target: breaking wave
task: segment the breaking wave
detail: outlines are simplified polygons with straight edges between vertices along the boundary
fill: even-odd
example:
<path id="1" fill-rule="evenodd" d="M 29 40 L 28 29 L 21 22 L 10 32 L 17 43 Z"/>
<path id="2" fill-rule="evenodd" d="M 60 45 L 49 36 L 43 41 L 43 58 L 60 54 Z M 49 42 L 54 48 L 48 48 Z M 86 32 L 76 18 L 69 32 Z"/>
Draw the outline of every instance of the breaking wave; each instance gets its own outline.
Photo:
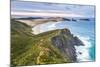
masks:
<path id="1" fill-rule="evenodd" d="M 89 53 L 89 50 L 92 46 L 90 40 L 89 41 L 90 38 L 85 36 L 85 37 L 77 35 L 79 36 L 77 36 L 84 44 L 84 46 L 75 46 L 77 58 L 78 62 L 91 61 Z"/>

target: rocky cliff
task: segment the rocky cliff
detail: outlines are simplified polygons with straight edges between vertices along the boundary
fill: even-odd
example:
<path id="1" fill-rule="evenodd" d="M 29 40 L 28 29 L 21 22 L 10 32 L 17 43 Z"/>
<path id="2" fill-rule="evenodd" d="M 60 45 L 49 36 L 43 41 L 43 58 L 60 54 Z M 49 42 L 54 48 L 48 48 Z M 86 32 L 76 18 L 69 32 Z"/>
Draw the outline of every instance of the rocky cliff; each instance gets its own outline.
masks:
<path id="1" fill-rule="evenodd" d="M 73 37 L 73 33 L 72 35 L 71 32 L 67 29 L 61 29 L 60 33 L 52 38 L 52 41 L 53 45 L 57 47 L 61 52 L 62 53 L 66 56 L 69 57 L 70 61 L 71 59 L 73 63 L 74 62 L 77 61 L 76 57 L 75 46 L 74 48 L 75 44 L 77 46 L 83 46 L 84 44 L 82 42 L 78 37 L 74 36 Z"/>

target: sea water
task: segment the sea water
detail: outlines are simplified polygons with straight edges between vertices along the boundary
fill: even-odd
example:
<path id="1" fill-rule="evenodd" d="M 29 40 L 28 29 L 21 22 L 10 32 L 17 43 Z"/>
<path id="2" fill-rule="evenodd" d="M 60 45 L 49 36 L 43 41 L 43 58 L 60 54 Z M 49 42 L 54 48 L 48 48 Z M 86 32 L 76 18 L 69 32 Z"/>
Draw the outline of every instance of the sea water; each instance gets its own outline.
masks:
<path id="1" fill-rule="evenodd" d="M 74 21 L 76 22 L 72 21 L 71 22 L 67 21 L 63 21 L 63 22 L 56 25 L 58 27 L 63 28 L 67 27 L 66 28 L 70 29 L 70 30 L 72 33 L 73 34 L 78 37 L 79 37 L 79 38 L 84 44 L 84 46 L 75 46 L 77 55 L 77 58 L 78 62 L 87 61 L 95 61 L 95 23 L 94 19 L 89 20 L 91 21 Z M 81 55 L 80 53 L 81 51 Z"/>

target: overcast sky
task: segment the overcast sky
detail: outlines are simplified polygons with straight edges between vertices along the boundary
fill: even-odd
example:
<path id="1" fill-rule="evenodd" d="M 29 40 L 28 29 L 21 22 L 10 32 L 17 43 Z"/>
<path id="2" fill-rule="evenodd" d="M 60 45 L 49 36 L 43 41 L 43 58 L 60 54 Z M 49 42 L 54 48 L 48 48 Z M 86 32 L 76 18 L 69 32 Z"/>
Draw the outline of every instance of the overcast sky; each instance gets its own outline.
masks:
<path id="1" fill-rule="evenodd" d="M 94 17 L 94 14 L 95 8 L 92 4 L 92 6 L 87 5 L 89 6 L 77 5 L 73 5 L 65 4 L 61 4 L 47 3 L 33 2 L 19 1 L 11 1 L 11 12 L 12 16 L 22 17 L 20 16 L 25 17 L 40 16 L 50 16 L 50 17 L 54 16 L 58 17 L 56 16 L 61 17 Z"/>

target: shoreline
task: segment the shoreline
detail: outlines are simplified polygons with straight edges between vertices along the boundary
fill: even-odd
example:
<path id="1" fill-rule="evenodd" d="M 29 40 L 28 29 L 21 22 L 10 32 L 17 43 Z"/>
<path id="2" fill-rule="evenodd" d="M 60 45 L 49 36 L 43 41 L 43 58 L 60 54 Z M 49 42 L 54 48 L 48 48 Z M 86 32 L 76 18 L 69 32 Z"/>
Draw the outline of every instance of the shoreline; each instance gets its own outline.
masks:
<path id="1" fill-rule="evenodd" d="M 77 36 L 84 44 L 84 46 L 75 46 L 76 51 L 77 55 L 77 59 L 79 62 L 92 61 L 89 54 L 89 51 L 92 45 L 91 44 L 88 37 L 86 37 L 88 38 L 84 37 L 77 35 Z M 79 52 L 83 53 L 80 55 Z"/>

